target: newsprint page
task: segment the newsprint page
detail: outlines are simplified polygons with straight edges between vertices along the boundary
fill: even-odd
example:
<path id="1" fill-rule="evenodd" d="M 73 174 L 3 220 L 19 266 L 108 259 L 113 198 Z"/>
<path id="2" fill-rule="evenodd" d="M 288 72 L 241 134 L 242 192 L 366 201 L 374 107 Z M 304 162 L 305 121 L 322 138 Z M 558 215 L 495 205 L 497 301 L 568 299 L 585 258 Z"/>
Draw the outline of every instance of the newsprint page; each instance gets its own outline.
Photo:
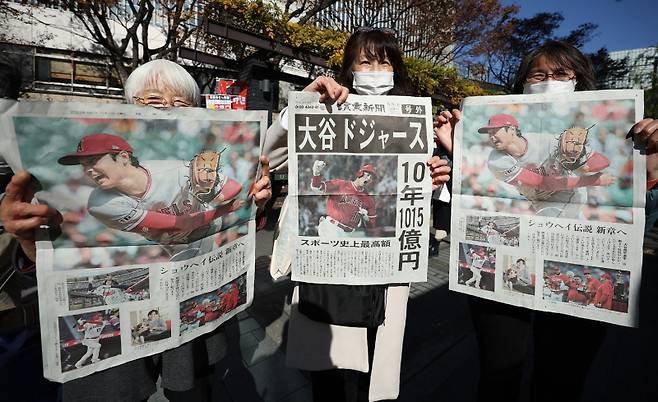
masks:
<path id="1" fill-rule="evenodd" d="M 219 112 L 199 108 L 157 109 L 131 105 L 75 103 L 15 102 L 2 117 L 2 152 L 14 171 L 27 170 L 36 178 L 36 198 L 62 212 L 61 234 L 44 230 L 37 245 L 37 274 L 45 377 L 53 381 L 64 382 L 178 346 L 212 330 L 237 313 L 247 308 L 253 299 L 255 251 L 255 208 L 247 193 L 257 174 L 260 137 L 266 128 L 267 116 L 264 112 Z"/>
<path id="2" fill-rule="evenodd" d="M 463 103 L 463 118 L 455 130 L 454 178 L 451 232 L 450 289 L 499 302 L 627 326 L 636 326 L 637 306 L 641 274 L 646 182 L 645 159 L 626 136 L 633 124 L 643 117 L 643 92 L 631 90 L 610 90 L 559 94 L 495 96 L 466 98 Z"/>
<path id="3" fill-rule="evenodd" d="M 352 284 L 361 285 L 426 281 L 427 275 L 431 188 L 431 178 L 427 163 L 434 148 L 430 98 L 350 95 L 342 106 L 319 103 L 318 93 L 296 92 L 291 95 L 288 108 L 289 190 L 291 215 L 297 218 L 291 238 L 293 248 L 292 279 L 309 283 Z"/>

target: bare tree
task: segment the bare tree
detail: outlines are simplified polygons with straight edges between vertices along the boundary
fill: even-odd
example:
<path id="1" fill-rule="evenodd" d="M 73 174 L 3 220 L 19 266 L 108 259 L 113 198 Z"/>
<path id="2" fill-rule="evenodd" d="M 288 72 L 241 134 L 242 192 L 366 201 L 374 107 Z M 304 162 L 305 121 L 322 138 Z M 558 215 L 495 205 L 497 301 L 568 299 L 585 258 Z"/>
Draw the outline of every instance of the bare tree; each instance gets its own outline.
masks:
<path id="1" fill-rule="evenodd" d="M 597 26 L 591 23 L 585 23 L 581 24 L 565 36 L 558 36 L 556 32 L 565 18 L 558 12 L 549 13 L 543 12 L 528 18 L 513 18 L 511 22 L 512 30 L 498 48 L 486 49 L 483 53 L 488 70 L 489 80 L 502 84 L 508 91 L 512 90 L 517 69 L 526 54 L 531 50 L 550 40 L 561 40 L 571 44 L 576 47 L 580 47 L 591 38 Z M 601 60 L 605 62 L 603 56 Z"/>
<path id="2" fill-rule="evenodd" d="M 201 6 L 200 0 L 124 0 L 120 2 L 109 0 L 61 0 L 60 4 L 71 11 L 76 19 L 82 26 L 91 40 L 100 46 L 109 56 L 122 82 L 126 80 L 131 70 L 152 59 L 159 58 L 176 59 L 179 48 L 204 26 L 209 8 Z"/>
<path id="3" fill-rule="evenodd" d="M 283 11 L 287 15 L 289 20 L 295 20 L 301 24 L 305 24 L 313 20 L 317 15 L 335 4 L 340 2 L 340 0 L 286 0 Z"/>
<path id="4" fill-rule="evenodd" d="M 420 58 L 440 64 L 446 64 L 482 55 L 485 49 L 490 50 L 499 46 L 503 39 L 511 30 L 510 21 L 517 9 L 516 6 L 502 6 L 498 0 L 400 0 L 393 2 L 385 0 L 342 0 L 325 8 L 324 12 L 313 18 L 316 23 L 339 29 L 352 31 L 360 27 L 370 27 L 389 28 L 395 31 L 403 51 L 408 55 Z"/>

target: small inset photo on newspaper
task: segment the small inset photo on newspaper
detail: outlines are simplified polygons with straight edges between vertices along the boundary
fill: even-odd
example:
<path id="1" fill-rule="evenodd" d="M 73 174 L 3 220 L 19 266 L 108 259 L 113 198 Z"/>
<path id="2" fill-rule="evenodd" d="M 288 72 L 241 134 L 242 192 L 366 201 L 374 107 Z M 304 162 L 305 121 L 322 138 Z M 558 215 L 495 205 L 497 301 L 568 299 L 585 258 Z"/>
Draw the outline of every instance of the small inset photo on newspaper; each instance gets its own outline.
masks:
<path id="1" fill-rule="evenodd" d="M 395 237 L 396 230 L 397 156 L 347 155 L 323 154 L 319 155 L 298 155 L 299 195 L 298 199 L 299 213 L 299 236 L 315 236 L 331 238 L 344 237 Z"/>
<path id="2" fill-rule="evenodd" d="M 467 216 L 466 231 L 466 240 L 471 241 L 485 242 L 494 245 L 518 246 L 520 233 L 520 218 L 508 216 L 488 216 L 473 215 Z"/>
<path id="3" fill-rule="evenodd" d="M 74 276 L 67 278 L 67 289 L 69 304 L 69 310 L 75 310 L 98 306 L 118 304 L 131 301 L 145 300 L 149 299 L 149 268 L 136 268 L 111 272 L 106 274 L 87 276 Z"/>
<path id="4" fill-rule="evenodd" d="M 459 243 L 459 260 L 458 283 L 463 285 L 494 292 L 495 286 L 496 248 L 466 243 Z"/>
<path id="5" fill-rule="evenodd" d="M 165 309 L 160 308 L 144 309 L 130 312 L 131 345 L 136 346 L 171 338 L 171 317 Z"/>
<path id="6" fill-rule="evenodd" d="M 193 297 L 180 303 L 180 335 L 213 322 L 246 302 L 247 298 L 247 290 L 246 283 L 247 275 L 243 274 L 234 280 L 213 291 Z"/>
<path id="7" fill-rule="evenodd" d="M 593 308 L 604 309 L 624 313 L 628 313 L 629 301 L 630 271 L 588 266 L 548 260 L 544 262 L 544 278 L 543 299 L 548 300 Z"/>
<path id="8" fill-rule="evenodd" d="M 534 258 L 526 256 L 505 255 L 502 259 L 503 267 L 502 265 L 503 290 L 510 292 L 531 295 L 535 295 L 535 286 L 536 280 Z"/>
<path id="9" fill-rule="evenodd" d="M 121 354 L 121 337 L 119 309 L 106 309 L 80 314 L 76 314 L 59 318 L 59 333 L 61 365 L 62 372 L 78 369 Z"/>

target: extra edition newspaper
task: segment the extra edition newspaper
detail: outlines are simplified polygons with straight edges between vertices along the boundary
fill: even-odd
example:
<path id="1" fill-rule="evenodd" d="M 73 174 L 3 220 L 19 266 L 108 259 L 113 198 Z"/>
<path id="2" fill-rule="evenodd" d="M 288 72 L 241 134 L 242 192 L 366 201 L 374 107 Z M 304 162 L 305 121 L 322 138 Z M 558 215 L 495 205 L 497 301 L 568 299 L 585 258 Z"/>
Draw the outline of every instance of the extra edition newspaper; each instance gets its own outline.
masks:
<path id="1" fill-rule="evenodd" d="M 37 275 L 45 377 L 53 381 L 64 382 L 175 347 L 211 331 L 249 305 L 253 298 L 255 238 L 254 208 L 247 193 L 256 176 L 260 139 L 268 120 L 265 112 L 219 112 L 198 108 L 158 110 L 139 106 L 79 103 L 14 102 L 2 116 L 2 153 L 14 171 L 27 170 L 36 178 L 36 199 L 61 211 L 63 219 L 59 236 L 50 235 L 54 230 L 38 232 L 42 239 L 37 242 Z"/>
<path id="2" fill-rule="evenodd" d="M 339 105 L 327 105 L 319 102 L 318 94 L 303 92 L 291 93 L 288 110 L 289 190 L 292 232 L 292 279 L 312 283 L 351 284 L 377 284 L 425 281 L 427 274 L 431 187 L 431 179 L 427 163 L 433 151 L 431 105 L 429 98 L 350 95 L 346 103 Z"/>
<path id="3" fill-rule="evenodd" d="M 495 96 L 466 98 L 463 103 L 463 117 L 455 132 L 454 177 L 451 234 L 450 289 L 476 296 L 514 305 L 628 326 L 635 326 L 642 264 L 642 245 L 645 214 L 646 170 L 645 159 L 626 136 L 630 129 L 643 115 L 643 92 L 631 90 L 609 90 L 560 94 Z"/>

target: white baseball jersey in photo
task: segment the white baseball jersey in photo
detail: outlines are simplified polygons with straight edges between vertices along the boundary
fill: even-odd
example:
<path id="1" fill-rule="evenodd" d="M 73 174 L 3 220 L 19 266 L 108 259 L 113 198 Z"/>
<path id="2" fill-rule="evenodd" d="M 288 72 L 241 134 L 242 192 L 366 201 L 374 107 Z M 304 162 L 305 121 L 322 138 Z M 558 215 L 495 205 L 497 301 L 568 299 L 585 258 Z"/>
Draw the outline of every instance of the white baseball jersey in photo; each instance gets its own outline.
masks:
<path id="1" fill-rule="evenodd" d="M 531 134 L 526 137 L 528 146 L 526 153 L 518 160 L 504 151 L 494 150 L 489 154 L 488 164 L 489 168 L 496 178 L 509 183 L 519 175 L 523 168 L 544 176 L 562 177 L 576 177 L 573 171 L 565 169 L 558 160 L 557 156 L 559 148 L 559 137 L 545 134 Z M 587 190 L 583 187 L 566 190 L 554 191 L 542 191 L 528 186 L 520 185 L 516 189 L 530 201 L 544 201 L 581 204 L 587 202 Z M 590 150 L 583 157 L 583 162 L 589 158 Z"/>
<path id="2" fill-rule="evenodd" d="M 119 288 L 115 288 L 109 285 L 100 285 L 91 292 L 97 295 L 103 297 L 105 304 L 116 304 L 125 302 L 131 299 L 125 294 L 123 290 Z"/>
<path id="3" fill-rule="evenodd" d="M 102 324 L 94 324 L 86 322 L 85 324 L 84 322 L 84 339 L 94 339 L 99 338 L 106 324 L 104 321 Z"/>
<path id="4" fill-rule="evenodd" d="M 504 244 L 504 242 L 500 232 L 493 228 L 488 226 L 484 226 L 481 230 L 487 237 L 487 241 L 490 243 L 495 244 Z"/>
<path id="5" fill-rule="evenodd" d="M 186 161 L 147 161 L 140 164 L 149 174 L 149 183 L 145 194 L 140 198 L 132 197 L 114 190 L 104 190 L 96 188 L 89 197 L 88 209 L 91 214 L 109 227 L 123 231 L 131 231 L 143 220 L 149 210 L 171 215 L 183 215 L 208 209 L 194 197 L 189 190 L 189 168 Z M 146 238 L 163 244 L 186 242 L 191 231 L 182 232 L 148 231 L 141 234 Z M 219 182 L 226 182 L 226 176 L 220 175 Z M 214 223 L 217 227 L 222 224 L 219 217 Z"/>
<path id="6" fill-rule="evenodd" d="M 473 268 L 480 269 L 483 267 L 485 260 L 485 258 L 479 255 L 476 254 L 472 256 L 471 267 Z"/>

